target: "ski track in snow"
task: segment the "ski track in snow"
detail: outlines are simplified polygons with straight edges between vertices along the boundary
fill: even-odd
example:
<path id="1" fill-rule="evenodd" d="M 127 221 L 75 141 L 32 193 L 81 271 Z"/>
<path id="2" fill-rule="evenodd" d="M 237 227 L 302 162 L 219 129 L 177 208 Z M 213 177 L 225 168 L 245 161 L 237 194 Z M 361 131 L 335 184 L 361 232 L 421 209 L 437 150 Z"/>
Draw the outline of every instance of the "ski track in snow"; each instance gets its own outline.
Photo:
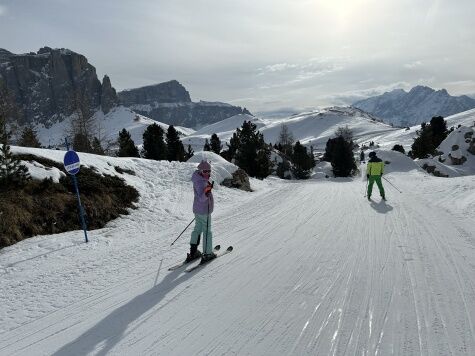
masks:
<path id="1" fill-rule="evenodd" d="M 385 184 L 389 202 L 380 202 L 376 186 L 372 203 L 363 198 L 364 181 L 357 180 L 284 182 L 273 179 L 260 183 L 257 192 L 245 194 L 224 188 L 216 190 L 217 205 L 213 218 L 214 243 L 235 248 L 233 252 L 192 273 L 183 273 L 183 269 L 168 272 L 167 268 L 183 258 L 188 246 L 189 231 L 173 249 L 168 246 L 190 220 L 191 189 L 171 188 L 181 173 L 170 173 L 155 179 L 156 171 L 144 163 L 139 170 L 144 179 L 134 182 L 143 195 L 139 209 L 91 234 L 100 236 L 87 245 L 61 235 L 27 240 L 12 249 L 10 259 L 0 264 L 3 291 L 0 334 L 0 354 L 11 355 L 138 354 L 177 355 L 475 355 L 475 253 L 473 212 L 450 211 L 426 193 L 437 179 L 417 174 L 388 176 L 406 192 L 401 195 Z M 36 251 L 42 243 L 44 252 Z M 418 190 L 425 183 L 428 188 Z"/>

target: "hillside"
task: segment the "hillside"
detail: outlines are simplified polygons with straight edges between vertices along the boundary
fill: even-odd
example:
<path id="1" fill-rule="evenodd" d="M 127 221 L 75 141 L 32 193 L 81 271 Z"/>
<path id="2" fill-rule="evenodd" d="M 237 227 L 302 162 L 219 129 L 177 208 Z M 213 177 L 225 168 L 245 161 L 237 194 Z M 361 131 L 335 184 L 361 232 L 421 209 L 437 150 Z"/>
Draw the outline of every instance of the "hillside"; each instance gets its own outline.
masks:
<path id="1" fill-rule="evenodd" d="M 148 126 L 155 123 L 161 126 L 167 131 L 169 125 L 151 119 L 138 114 L 130 109 L 123 106 L 118 106 L 111 109 L 109 113 L 105 114 L 101 111 L 96 112 L 94 116 L 96 129 L 106 145 L 115 146 L 117 141 L 119 132 L 124 128 L 129 131 L 136 145 L 141 146 L 143 142 L 143 133 Z M 39 123 L 36 127 L 39 139 L 43 146 L 48 147 L 64 147 L 64 138 L 70 130 L 71 122 L 75 115 L 71 115 L 60 122 L 57 122 L 49 127 Z M 195 133 L 192 129 L 177 126 L 176 128 L 183 136 Z"/>
<path id="2" fill-rule="evenodd" d="M 228 142 L 237 128 L 241 126 L 244 120 L 251 120 L 263 134 L 264 138 L 267 143 L 276 143 L 281 129 L 282 123 L 286 125 L 292 133 L 295 140 L 300 140 L 301 143 L 309 147 L 313 146 L 316 151 L 324 151 L 326 143 L 334 134 L 338 127 L 343 127 L 347 126 L 352 130 L 355 143 L 367 143 L 372 140 L 383 135 L 399 131 L 389 125 L 382 123 L 376 118 L 358 109 L 343 107 L 334 107 L 307 113 L 303 113 L 282 119 L 268 119 L 258 118 L 246 115 L 239 115 L 202 128 L 189 136 L 183 139 L 184 144 L 190 144 L 196 149 L 202 149 L 206 139 L 209 139 L 213 133 L 217 134 L 221 141 Z"/>

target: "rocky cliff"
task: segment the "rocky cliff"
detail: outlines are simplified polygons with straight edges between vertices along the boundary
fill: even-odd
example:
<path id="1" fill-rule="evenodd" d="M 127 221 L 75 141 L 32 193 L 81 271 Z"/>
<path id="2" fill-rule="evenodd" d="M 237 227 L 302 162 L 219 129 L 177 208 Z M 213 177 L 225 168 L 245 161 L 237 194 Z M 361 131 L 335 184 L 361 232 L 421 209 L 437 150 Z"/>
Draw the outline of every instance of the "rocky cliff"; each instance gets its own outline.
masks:
<path id="1" fill-rule="evenodd" d="M 167 124 L 196 128 L 220 121 L 239 114 L 250 114 L 247 109 L 220 102 L 192 102 L 189 94 L 185 87 L 175 80 L 172 81 L 130 90 L 123 91 L 118 93 L 121 104 L 130 108 L 138 113 Z"/>
<path id="2" fill-rule="evenodd" d="M 48 126 L 57 121 L 61 121 L 65 117 L 71 115 L 76 109 L 78 100 L 84 101 L 91 109 L 96 110 L 100 108 L 106 113 L 117 104 L 118 100 L 115 90 L 112 88 L 109 77 L 105 76 L 102 83 L 98 80 L 95 69 L 84 56 L 66 49 L 54 49 L 45 47 L 40 49 L 37 53 L 31 52 L 27 54 L 15 54 L 0 48 L 0 79 L 6 86 L 12 95 L 21 114 L 23 123 L 42 123 Z"/>

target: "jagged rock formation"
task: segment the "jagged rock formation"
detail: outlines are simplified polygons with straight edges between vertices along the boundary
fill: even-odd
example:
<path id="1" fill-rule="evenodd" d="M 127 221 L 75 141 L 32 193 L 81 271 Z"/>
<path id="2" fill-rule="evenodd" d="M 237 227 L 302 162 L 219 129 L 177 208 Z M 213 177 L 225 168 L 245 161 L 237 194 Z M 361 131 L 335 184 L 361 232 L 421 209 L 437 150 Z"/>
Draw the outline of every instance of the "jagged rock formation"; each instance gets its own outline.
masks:
<path id="1" fill-rule="evenodd" d="M 119 92 L 119 99 L 124 106 L 143 105 L 153 105 L 156 103 L 179 103 L 192 102 L 188 91 L 176 80 L 172 80 L 172 81 L 161 83 L 160 84 L 147 86 L 135 89 L 126 90 Z"/>
<path id="2" fill-rule="evenodd" d="M 437 116 L 442 116 L 444 117 L 468 110 L 475 107 L 475 100 L 467 96 L 450 96 L 447 91 L 443 89 L 436 91 L 428 87 L 422 86 L 416 86 L 408 92 L 398 89 L 354 103 L 352 106 L 373 114 L 381 118 L 386 122 L 398 126 L 410 126 L 419 124 L 423 122 L 429 122 L 432 117 Z"/>
<path id="3" fill-rule="evenodd" d="M 57 121 L 61 121 L 65 117 L 71 115 L 76 109 L 76 103 L 78 96 L 93 110 L 101 108 L 106 113 L 118 103 L 117 95 L 111 85 L 109 78 L 105 76 L 102 85 L 98 79 L 95 69 L 84 56 L 67 49 L 54 49 L 45 46 L 36 53 L 32 52 L 25 54 L 15 54 L 0 48 L 0 79 L 12 94 L 23 118 L 22 123 L 42 123 L 48 126 Z"/>
<path id="4" fill-rule="evenodd" d="M 112 87 L 110 79 L 106 74 L 103 79 L 102 85 L 101 88 L 101 105 L 102 111 L 106 114 L 114 107 L 118 105 L 118 99 L 117 95 L 116 90 Z"/>
<path id="5" fill-rule="evenodd" d="M 176 80 L 135 89 L 127 90 L 118 93 L 121 104 L 130 108 L 138 113 L 167 124 L 197 128 L 226 119 L 239 114 L 251 114 L 244 108 L 233 106 L 229 104 L 217 102 L 192 102 L 188 91 Z"/>

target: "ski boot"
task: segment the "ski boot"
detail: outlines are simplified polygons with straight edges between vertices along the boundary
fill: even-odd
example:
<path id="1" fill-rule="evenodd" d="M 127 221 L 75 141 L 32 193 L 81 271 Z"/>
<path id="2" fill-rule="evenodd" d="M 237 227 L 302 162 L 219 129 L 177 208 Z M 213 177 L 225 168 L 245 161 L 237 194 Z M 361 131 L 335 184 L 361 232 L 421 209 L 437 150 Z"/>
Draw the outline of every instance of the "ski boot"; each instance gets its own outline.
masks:
<path id="1" fill-rule="evenodd" d="M 202 257 L 202 255 L 201 251 L 198 250 L 198 245 L 196 244 L 190 244 L 190 253 L 187 254 L 186 262 L 190 262 L 201 257 Z"/>
<path id="2" fill-rule="evenodd" d="M 218 256 L 214 253 L 212 252 L 208 254 L 203 254 L 201 260 L 201 262 L 199 263 L 203 264 L 217 257 Z"/>

